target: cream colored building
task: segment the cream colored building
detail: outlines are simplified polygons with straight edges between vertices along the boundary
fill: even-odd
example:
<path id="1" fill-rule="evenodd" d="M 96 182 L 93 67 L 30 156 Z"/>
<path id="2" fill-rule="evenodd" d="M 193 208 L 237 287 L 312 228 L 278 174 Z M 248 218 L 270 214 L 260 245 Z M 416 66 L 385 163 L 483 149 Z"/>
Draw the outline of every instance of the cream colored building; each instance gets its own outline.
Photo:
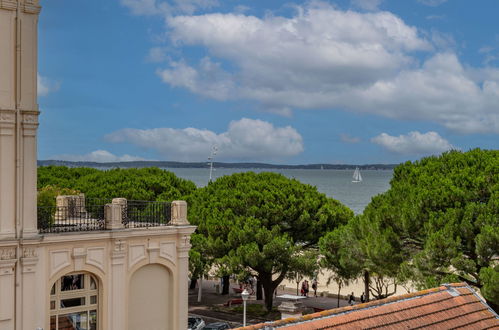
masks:
<path id="1" fill-rule="evenodd" d="M 38 211 L 36 202 L 38 105 L 37 100 L 37 28 L 40 9 L 39 0 L 0 0 L 0 330 L 71 329 L 153 330 L 158 329 L 187 329 L 187 303 L 188 257 L 190 235 L 195 229 L 186 220 L 187 207 L 184 201 L 172 201 L 171 207 L 163 205 L 160 212 L 143 212 L 134 218 L 131 214 L 133 210 L 153 209 L 154 203 L 133 206 L 131 201 L 116 199 L 106 205 L 76 204 L 62 197 L 59 207 L 52 210 Z"/>

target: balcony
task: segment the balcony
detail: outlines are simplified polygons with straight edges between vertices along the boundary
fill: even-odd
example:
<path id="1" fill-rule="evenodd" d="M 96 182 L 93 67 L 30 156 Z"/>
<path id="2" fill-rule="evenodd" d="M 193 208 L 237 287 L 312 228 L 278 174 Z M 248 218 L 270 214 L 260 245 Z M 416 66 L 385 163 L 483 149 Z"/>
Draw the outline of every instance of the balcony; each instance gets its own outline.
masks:
<path id="1" fill-rule="evenodd" d="M 39 233 L 51 233 L 97 231 L 130 228 L 145 228 L 188 224 L 186 216 L 186 203 L 182 201 L 167 202 L 147 201 L 129 200 L 122 198 L 115 198 L 110 200 L 85 200 L 84 194 L 79 195 L 57 196 L 56 206 L 38 206 L 37 219 Z"/>

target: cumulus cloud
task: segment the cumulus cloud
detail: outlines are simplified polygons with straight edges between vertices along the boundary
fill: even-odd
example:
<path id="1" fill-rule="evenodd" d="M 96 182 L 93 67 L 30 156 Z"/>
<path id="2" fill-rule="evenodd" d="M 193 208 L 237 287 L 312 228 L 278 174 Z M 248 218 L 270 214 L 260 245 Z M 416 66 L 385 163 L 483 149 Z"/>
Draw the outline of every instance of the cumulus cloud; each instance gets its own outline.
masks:
<path id="1" fill-rule="evenodd" d="M 60 83 L 52 81 L 49 79 L 38 74 L 37 75 L 37 86 L 38 96 L 45 96 L 52 92 L 58 91 L 60 87 Z"/>
<path id="2" fill-rule="evenodd" d="M 437 154 L 456 148 L 443 138 L 436 132 L 431 131 L 426 133 L 421 133 L 416 130 L 405 135 L 393 136 L 383 133 L 371 139 L 372 142 L 381 146 L 391 152 L 399 154 L 412 155 L 426 155 Z"/>
<path id="3" fill-rule="evenodd" d="M 177 47 L 194 46 L 206 47 L 210 55 L 194 64 L 181 59 L 170 62 L 157 72 L 164 82 L 172 86 L 187 89 L 194 93 L 219 100 L 238 99 L 255 100 L 268 109 L 286 109 L 286 116 L 293 109 L 333 109 L 374 114 L 396 119 L 433 121 L 453 130 L 465 133 L 499 133 L 499 78 L 493 74 L 495 69 L 488 67 L 481 70 L 485 74 L 475 75 L 476 70 L 462 65 L 455 53 L 451 51 L 453 40 L 447 35 L 435 33 L 428 39 L 423 37 L 415 27 L 408 25 L 398 17 L 388 12 L 359 13 L 352 11 L 342 11 L 323 3 L 312 2 L 298 8 L 295 17 L 267 16 L 261 18 L 239 14 L 212 14 L 175 16 L 167 19 L 171 40 Z M 420 63 L 413 54 L 417 51 L 430 53 L 426 61 Z M 226 69 L 222 63 L 229 63 L 231 69 Z M 440 52 L 435 49 L 446 49 Z"/>
<path id="4" fill-rule="evenodd" d="M 132 161 L 136 161 L 147 160 L 140 157 L 132 156 L 127 154 L 120 156 L 115 155 L 105 150 L 97 150 L 90 153 L 82 155 L 69 154 L 65 154 L 57 155 L 51 158 L 58 160 L 75 161 L 102 162 L 102 163 L 106 162 L 117 162 Z"/>
<path id="5" fill-rule="evenodd" d="M 138 129 L 127 128 L 112 133 L 106 136 L 107 141 L 118 143 L 130 143 L 140 147 L 155 150 L 166 159 L 171 159 L 187 161 L 200 161 L 206 159 L 213 146 L 217 146 L 218 150 L 217 160 L 265 160 L 269 159 L 276 160 L 299 154 L 304 150 L 302 136 L 293 128 L 289 126 L 283 127 L 276 127 L 271 123 L 259 120 L 243 118 L 230 123 L 227 131 L 219 134 L 209 130 L 193 128 L 177 129 L 172 128 Z"/>
<path id="6" fill-rule="evenodd" d="M 384 0 L 351 0 L 351 3 L 355 6 L 362 9 L 370 11 L 373 11 L 378 10 L 379 6 L 383 1 Z"/>
<path id="7" fill-rule="evenodd" d="M 157 74 L 161 77 L 162 81 L 174 87 L 182 87 L 187 89 L 194 93 L 202 95 L 219 100 L 227 100 L 234 93 L 235 86 L 231 76 L 229 73 L 221 69 L 220 63 L 216 63 L 205 57 L 200 62 L 198 67 L 194 68 L 188 65 L 183 61 L 176 62 L 171 60 L 169 64 L 170 69 L 158 70 Z"/>
<path id="8" fill-rule="evenodd" d="M 147 54 L 146 59 L 146 61 L 153 63 L 157 63 L 164 62 L 167 58 L 166 50 L 168 50 L 164 47 L 154 47 L 149 50 L 148 56 Z"/>

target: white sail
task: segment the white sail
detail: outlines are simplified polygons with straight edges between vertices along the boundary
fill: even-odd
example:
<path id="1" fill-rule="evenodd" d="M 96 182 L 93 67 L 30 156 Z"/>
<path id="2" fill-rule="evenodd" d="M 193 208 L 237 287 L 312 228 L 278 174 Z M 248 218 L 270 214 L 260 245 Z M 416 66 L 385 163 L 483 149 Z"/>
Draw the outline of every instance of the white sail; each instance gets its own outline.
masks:
<path id="1" fill-rule="evenodd" d="M 353 181 L 351 182 L 362 182 L 362 177 L 360 171 L 358 167 L 356 167 L 356 168 L 353 175 Z"/>

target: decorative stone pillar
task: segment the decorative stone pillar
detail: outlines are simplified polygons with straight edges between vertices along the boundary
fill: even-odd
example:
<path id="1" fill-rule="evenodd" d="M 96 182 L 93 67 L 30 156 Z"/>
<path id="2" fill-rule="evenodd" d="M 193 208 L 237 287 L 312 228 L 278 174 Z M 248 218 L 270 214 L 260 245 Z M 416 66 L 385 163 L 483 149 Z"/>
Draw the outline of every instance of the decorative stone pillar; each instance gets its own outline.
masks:
<path id="1" fill-rule="evenodd" d="M 180 226 L 181 225 L 189 225 L 189 223 L 187 219 L 187 202 L 178 200 L 177 201 L 173 201 L 171 205 L 171 224 Z"/>
<path id="2" fill-rule="evenodd" d="M 105 207 L 105 221 L 106 229 L 114 230 L 116 229 L 120 229 L 124 228 L 124 226 L 122 220 L 123 216 L 122 215 L 122 206 L 118 204 L 106 204 Z"/>

